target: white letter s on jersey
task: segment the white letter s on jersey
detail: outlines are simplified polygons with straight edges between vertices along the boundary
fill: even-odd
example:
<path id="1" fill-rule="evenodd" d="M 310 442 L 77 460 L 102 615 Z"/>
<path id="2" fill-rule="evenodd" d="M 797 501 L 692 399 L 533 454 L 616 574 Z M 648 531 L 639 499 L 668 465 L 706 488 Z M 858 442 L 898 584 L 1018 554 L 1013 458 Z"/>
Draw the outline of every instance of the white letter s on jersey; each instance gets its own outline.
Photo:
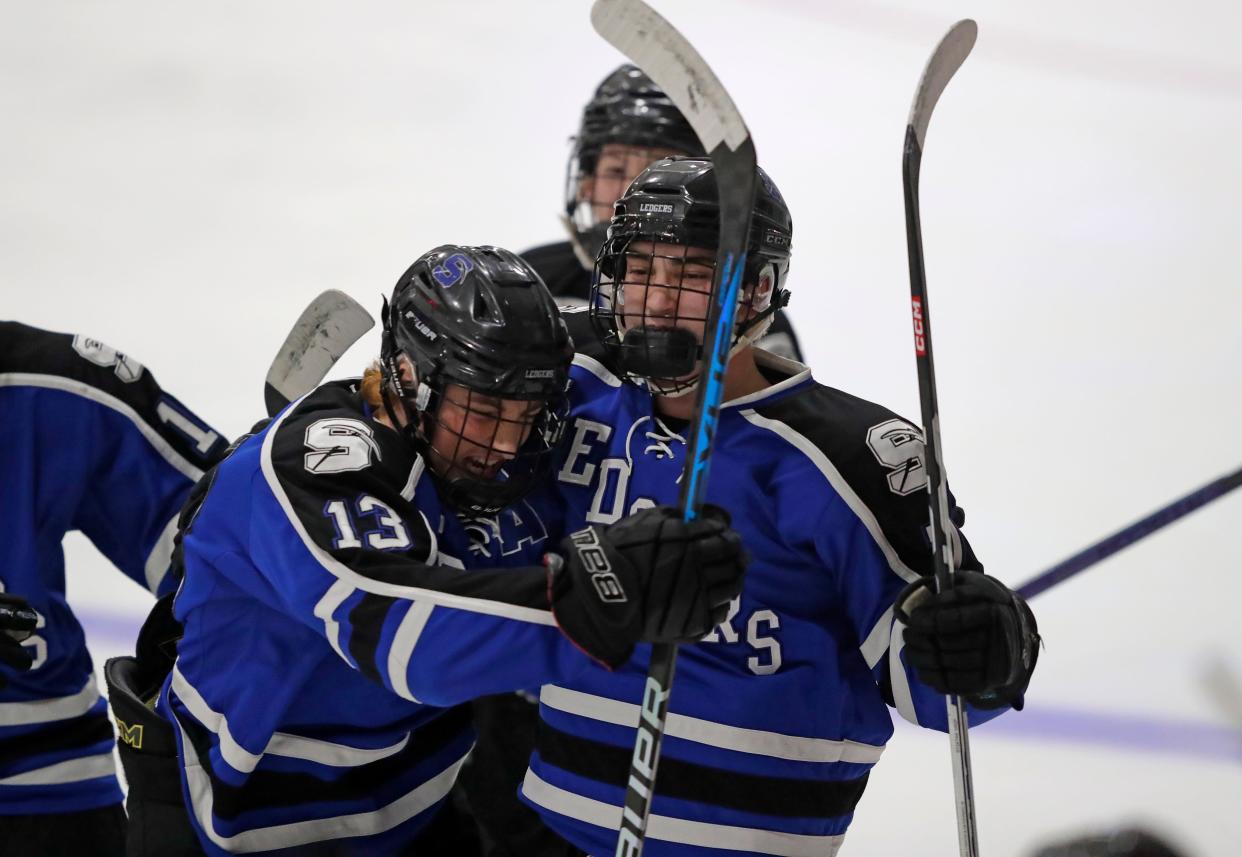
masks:
<path id="1" fill-rule="evenodd" d="M 304 463 L 306 471 L 317 474 L 325 474 L 363 470 L 372 463 L 372 453 L 380 459 L 380 452 L 371 427 L 362 421 L 348 418 L 327 418 L 316 421 L 308 427 L 305 434 L 305 446 L 312 451 L 305 454 Z"/>

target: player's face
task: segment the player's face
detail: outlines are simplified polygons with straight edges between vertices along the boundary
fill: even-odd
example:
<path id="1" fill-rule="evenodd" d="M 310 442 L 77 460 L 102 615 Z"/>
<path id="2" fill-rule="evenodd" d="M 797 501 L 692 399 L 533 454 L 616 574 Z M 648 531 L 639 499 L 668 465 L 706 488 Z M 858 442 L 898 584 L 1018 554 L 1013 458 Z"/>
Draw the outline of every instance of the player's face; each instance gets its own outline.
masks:
<path id="1" fill-rule="evenodd" d="M 700 346 L 704 344 L 707 319 L 712 299 L 715 276 L 714 250 L 658 242 L 635 240 L 627 246 L 624 253 L 622 281 L 614 287 L 613 318 L 621 334 L 640 328 L 680 328 L 692 334 Z M 773 289 L 773 280 L 765 273 L 754 283 L 742 284 L 735 325 L 751 320 L 770 305 Z M 671 389 L 696 377 L 701 368 L 697 366 L 694 371 L 677 378 L 647 378 L 656 388 Z"/>
<path id="2" fill-rule="evenodd" d="M 506 462 L 511 461 L 528 438 L 535 422 L 542 412 L 542 403 L 537 401 L 503 399 L 479 393 L 455 384 L 448 384 L 442 395 L 431 434 L 432 465 L 441 476 L 449 479 L 462 476 L 485 480 L 494 479 Z"/>
<path id="3" fill-rule="evenodd" d="M 680 327 L 693 333 L 699 342 L 703 342 L 706 319 L 712 292 L 715 262 L 714 251 L 702 248 L 635 240 L 627 248 L 624 259 L 624 276 L 619 288 L 620 300 L 620 320 L 623 331 L 639 327 Z"/>
<path id="4" fill-rule="evenodd" d="M 686 153 L 663 147 L 641 147 L 615 143 L 603 145 L 594 172 L 579 178 L 579 199 L 590 203 L 596 222 L 606 223 L 611 217 L 614 203 L 621 197 L 634 179 L 649 165 L 657 160 Z"/>

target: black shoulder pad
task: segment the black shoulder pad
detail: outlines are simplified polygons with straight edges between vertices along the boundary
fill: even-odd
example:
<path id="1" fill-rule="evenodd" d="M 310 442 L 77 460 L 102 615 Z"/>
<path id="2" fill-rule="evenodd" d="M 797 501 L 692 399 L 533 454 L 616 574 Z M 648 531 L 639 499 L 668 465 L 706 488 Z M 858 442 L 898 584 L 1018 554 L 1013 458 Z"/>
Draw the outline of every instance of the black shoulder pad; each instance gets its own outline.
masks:
<path id="1" fill-rule="evenodd" d="M 0 322 L 0 375 L 7 376 L 6 383 L 58 389 L 105 403 L 115 402 L 132 410 L 148 426 L 191 463 L 204 471 L 222 458 L 228 445 L 227 439 L 204 423 L 169 393 L 163 391 L 151 373 L 134 358 L 90 337 L 52 332 L 13 322 Z"/>
<path id="2" fill-rule="evenodd" d="M 547 286 L 552 295 L 559 298 L 572 298 L 584 301 L 589 299 L 591 273 L 582 266 L 569 242 L 565 241 L 538 246 L 519 254 L 536 271 Z"/>
<path id="3" fill-rule="evenodd" d="M 875 517 L 882 531 L 903 562 L 918 574 L 932 574 L 929 522 L 930 518 L 923 432 L 912 423 L 884 407 L 818 383 L 807 390 L 754 409 L 760 416 L 783 423 L 812 443 L 839 472 L 858 501 Z M 959 567 L 983 570 L 968 542 L 959 532 L 961 550 Z M 951 519 L 958 530 L 964 525 L 965 515 L 950 496 Z"/>
<path id="4" fill-rule="evenodd" d="M 406 553 L 421 562 L 428 562 L 434 540 L 408 495 L 420 464 L 418 454 L 395 432 L 367 417 L 349 382 L 333 382 L 320 387 L 282 417 L 271 440 L 271 467 L 288 502 L 312 539 L 325 550 L 378 548 Z M 379 521 L 367 536 L 362 525 L 355 526 L 352 537 L 341 529 L 341 521 L 364 519 L 368 527 Z M 340 502 L 339 521 L 328 506 Z"/>
<path id="5" fill-rule="evenodd" d="M 562 316 L 565 321 L 576 353 L 591 357 L 619 377 L 622 377 L 612 350 L 606 347 L 599 337 L 590 320 L 588 311 L 586 307 L 561 308 Z"/>
<path id="6" fill-rule="evenodd" d="M 295 471 L 320 480 L 353 473 L 374 474 L 379 481 L 391 483 L 395 480 L 399 491 L 418 456 L 398 433 L 365 416 L 361 401 L 349 382 L 332 382 L 323 385 L 301 401 L 282 418 L 272 442 L 273 462 L 279 472 Z"/>

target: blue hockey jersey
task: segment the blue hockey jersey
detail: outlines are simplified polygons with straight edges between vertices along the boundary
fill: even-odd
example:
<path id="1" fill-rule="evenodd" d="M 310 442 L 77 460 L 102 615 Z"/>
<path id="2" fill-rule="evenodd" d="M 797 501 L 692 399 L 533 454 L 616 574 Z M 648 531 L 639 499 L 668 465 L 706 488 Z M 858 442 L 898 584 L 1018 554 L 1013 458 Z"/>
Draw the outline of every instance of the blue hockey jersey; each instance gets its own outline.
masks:
<path id="1" fill-rule="evenodd" d="M 839 846 L 873 767 L 892 732 L 889 704 L 911 722 L 946 729 L 945 698 L 920 684 L 903 660 L 901 630 L 892 605 L 905 583 L 931 571 L 922 433 L 886 409 L 816 383 L 803 365 L 756 352 L 773 386 L 722 406 L 706 499 L 728 510 L 752 557 L 742 595 L 719 626 L 699 644 L 681 647 L 644 853 L 653 857 L 712 854 L 832 855 Z M 613 854 L 650 648 L 642 645 L 630 662 L 612 674 L 594 671 L 542 687 L 537 741 L 521 794 L 556 832 L 592 855 Z M 685 455 L 685 426 L 660 419 L 646 390 L 620 380 L 593 358 L 580 354 L 574 362 L 569 442 L 555 478 L 560 503 L 572 513 L 567 526 L 610 522 L 643 506 L 677 503 Z M 980 567 L 968 543 L 954 533 L 963 567 Z M 970 711 L 972 724 L 998 713 Z"/>
<path id="2" fill-rule="evenodd" d="M 163 689 L 158 708 L 173 723 L 181 755 L 184 796 L 202 845 L 210 853 L 260 853 L 330 841 L 353 853 L 394 853 L 416 838 L 445 798 L 474 740 L 465 709 L 453 707 L 480 695 L 572 679 L 583 669 L 598 669 L 558 631 L 548 606 L 544 568 L 532 565 L 547 546 L 548 528 L 528 504 L 464 523 L 443 508 L 422 460 L 398 433 L 371 419 L 351 381 L 323 385 L 241 444 L 211 473 L 188 507 L 183 537 L 184 579 L 175 601 L 175 616 L 185 625 L 175 666 Z"/>
<path id="3" fill-rule="evenodd" d="M 173 582 L 167 574 L 178 510 L 197 479 L 228 443 L 161 388 L 139 363 L 91 338 L 47 332 L 10 321 L 0 323 L 0 419 L 7 436 L 0 453 L 0 520 L 5 521 L 5 535 L 0 540 L 0 587 L 27 599 L 40 615 L 37 633 L 25 642 L 35 659 L 31 671 L 16 674 L 4 667 L 7 686 L 0 690 L 0 814 L 76 812 L 122 801 L 113 761 L 114 738 L 80 626 L 66 602 L 62 540 L 68 531 L 81 531 L 125 574 L 154 593 L 166 591 Z"/>

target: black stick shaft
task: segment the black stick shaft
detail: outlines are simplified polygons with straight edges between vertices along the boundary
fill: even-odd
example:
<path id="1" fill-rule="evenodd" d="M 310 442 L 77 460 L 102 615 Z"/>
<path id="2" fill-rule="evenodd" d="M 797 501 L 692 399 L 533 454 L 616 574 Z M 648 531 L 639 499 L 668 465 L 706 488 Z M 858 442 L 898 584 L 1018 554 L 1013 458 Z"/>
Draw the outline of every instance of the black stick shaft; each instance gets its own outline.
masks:
<path id="1" fill-rule="evenodd" d="M 903 164 L 903 173 L 914 341 L 925 442 L 925 465 L 928 481 L 934 572 L 938 591 L 951 589 L 954 563 L 949 535 L 951 527 L 940 437 L 930 315 L 927 297 L 918 194 L 921 149 L 913 125 L 907 127 Z M 965 701 L 960 696 L 950 696 L 946 702 L 953 767 L 954 787 L 961 857 L 977 857 L 979 851 Z"/>
<path id="2" fill-rule="evenodd" d="M 948 534 L 950 525 L 947 492 L 943 473 L 930 312 L 927 296 L 918 195 L 918 183 L 921 155 L 913 128 L 908 128 L 904 164 L 904 184 L 909 266 L 911 289 L 911 308 L 922 421 L 925 435 L 925 451 L 924 462 L 930 497 L 934 572 L 939 590 L 948 589 L 952 584 L 953 562 Z"/>

